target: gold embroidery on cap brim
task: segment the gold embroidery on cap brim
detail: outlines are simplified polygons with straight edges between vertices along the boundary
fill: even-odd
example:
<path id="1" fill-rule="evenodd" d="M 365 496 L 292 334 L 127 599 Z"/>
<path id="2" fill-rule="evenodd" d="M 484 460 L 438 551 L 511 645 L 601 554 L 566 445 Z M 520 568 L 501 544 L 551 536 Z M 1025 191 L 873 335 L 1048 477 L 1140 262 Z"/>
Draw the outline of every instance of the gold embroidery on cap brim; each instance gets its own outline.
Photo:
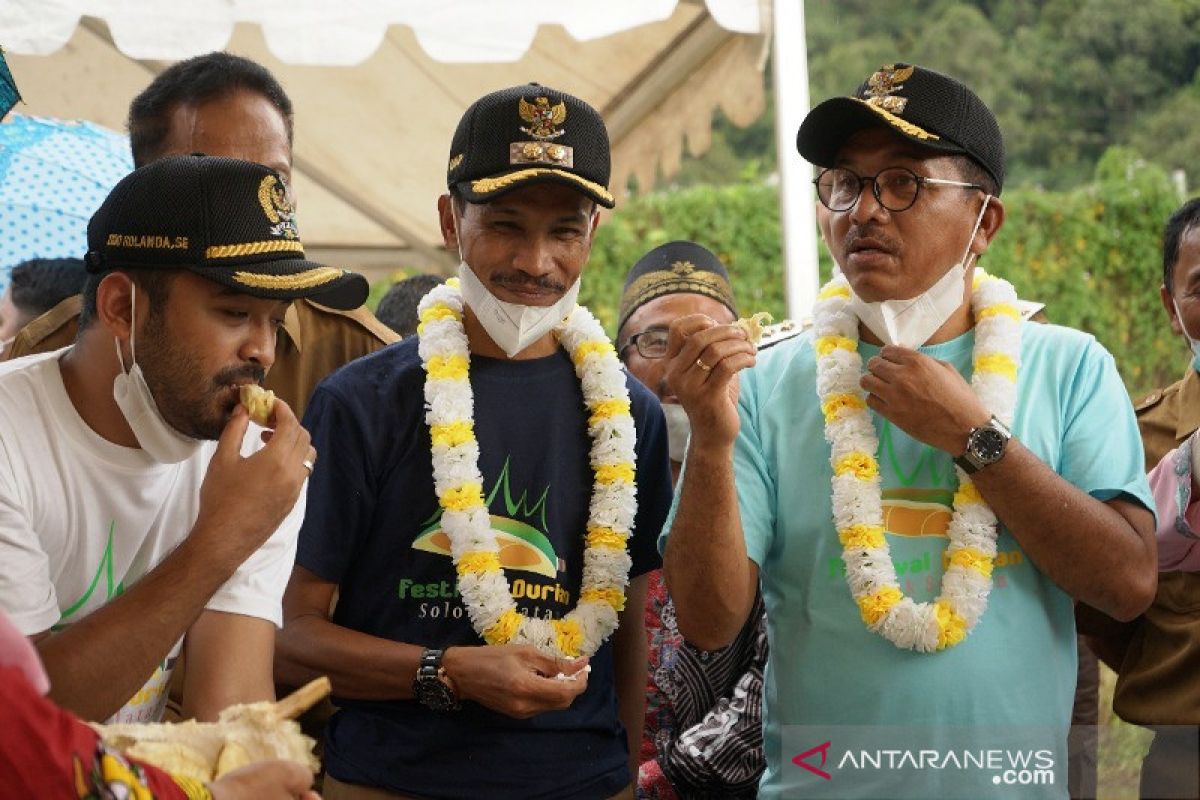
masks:
<path id="1" fill-rule="evenodd" d="M 578 184 L 608 203 L 613 203 L 613 196 L 603 187 L 578 175 L 560 170 L 544 168 L 532 168 L 516 171 L 502 176 L 477 180 L 471 183 L 471 188 L 473 192 L 481 194 L 488 194 L 543 175 L 553 175 L 564 178 Z"/>
<path id="2" fill-rule="evenodd" d="M 906 134 L 922 140 L 939 140 L 940 136 L 933 134 L 914 124 L 903 119 L 880 107 L 860 98 L 852 98 L 878 114 L 891 125 Z"/>
<path id="3" fill-rule="evenodd" d="M 346 273 L 342 270 L 329 267 L 319 267 L 296 274 L 286 275 L 271 275 L 241 271 L 235 272 L 233 277 L 236 282 L 251 288 L 271 290 L 294 290 L 311 288 L 331 282 L 340 278 Z"/>
<path id="4" fill-rule="evenodd" d="M 712 297 L 731 307 L 735 306 L 732 290 L 729 282 L 716 273 L 699 270 L 683 275 L 673 271 L 659 270 L 643 274 L 631 284 L 624 294 L 619 313 L 619 318 L 625 318 L 627 309 L 635 308 L 647 301 L 663 294 L 682 292 L 692 292 Z"/>
<path id="5" fill-rule="evenodd" d="M 237 244 L 210 246 L 206 249 L 205 254 L 206 259 L 217 259 L 276 252 L 294 252 L 303 256 L 303 246 L 301 242 L 293 240 L 270 240 L 265 241 Z"/>

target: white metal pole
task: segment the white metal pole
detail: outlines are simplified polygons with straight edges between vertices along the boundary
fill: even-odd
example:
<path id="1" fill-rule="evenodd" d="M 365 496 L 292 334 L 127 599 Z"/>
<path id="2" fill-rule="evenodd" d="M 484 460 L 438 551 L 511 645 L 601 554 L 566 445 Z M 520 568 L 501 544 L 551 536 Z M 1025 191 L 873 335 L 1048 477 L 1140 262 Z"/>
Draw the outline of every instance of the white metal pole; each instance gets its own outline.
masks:
<path id="1" fill-rule="evenodd" d="M 809 109 L 808 73 L 803 0 L 773 0 L 773 30 L 774 96 L 776 115 L 776 134 L 780 184 L 779 188 L 785 287 L 788 316 L 796 321 L 810 316 L 819 286 L 816 225 L 810 166 L 796 151 L 796 136 L 799 126 Z"/>

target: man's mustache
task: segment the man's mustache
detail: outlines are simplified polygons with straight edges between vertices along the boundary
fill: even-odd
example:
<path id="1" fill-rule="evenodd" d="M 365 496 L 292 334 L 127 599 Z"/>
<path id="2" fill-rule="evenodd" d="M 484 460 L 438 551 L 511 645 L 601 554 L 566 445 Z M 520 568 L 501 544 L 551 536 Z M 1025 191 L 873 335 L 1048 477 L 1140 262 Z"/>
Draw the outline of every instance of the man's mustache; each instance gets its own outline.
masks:
<path id="1" fill-rule="evenodd" d="M 504 286 L 517 287 L 532 287 L 547 290 L 562 292 L 566 290 L 566 286 L 550 276 L 535 277 L 521 272 L 503 273 L 491 276 L 490 282 Z"/>

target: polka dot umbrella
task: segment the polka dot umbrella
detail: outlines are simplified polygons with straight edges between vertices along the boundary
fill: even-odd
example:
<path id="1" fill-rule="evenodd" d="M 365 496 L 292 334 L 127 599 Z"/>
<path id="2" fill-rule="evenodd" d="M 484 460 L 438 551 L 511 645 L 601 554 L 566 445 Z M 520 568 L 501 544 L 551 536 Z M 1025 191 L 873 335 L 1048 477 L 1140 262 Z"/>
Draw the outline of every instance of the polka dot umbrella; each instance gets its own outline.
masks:
<path id="1" fill-rule="evenodd" d="M 82 257 L 86 250 L 86 229 L 88 221 L 111 188 L 133 168 L 127 137 L 88 122 L 51 119 L 11 114 L 0 127 L 0 294 L 7 285 L 12 266 L 31 258 Z"/>

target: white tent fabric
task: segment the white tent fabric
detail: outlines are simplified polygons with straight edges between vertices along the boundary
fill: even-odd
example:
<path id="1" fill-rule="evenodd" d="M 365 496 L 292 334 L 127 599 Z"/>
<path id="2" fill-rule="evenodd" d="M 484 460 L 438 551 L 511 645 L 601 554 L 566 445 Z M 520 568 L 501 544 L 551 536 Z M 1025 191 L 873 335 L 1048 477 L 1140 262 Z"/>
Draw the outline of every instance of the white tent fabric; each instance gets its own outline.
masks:
<path id="1" fill-rule="evenodd" d="M 117 48 L 134 59 L 176 60 L 224 48 L 239 21 L 261 25 L 269 52 L 285 63 L 315 65 L 356 65 L 368 59 L 380 46 L 390 25 L 410 26 L 424 52 L 437 61 L 456 63 L 505 63 L 519 60 L 529 48 L 540 25 L 561 25 L 575 40 L 586 42 L 671 17 L 678 0 L 558 0 L 552 3 L 508 2 L 504 0 L 452 0 L 438 3 L 420 0 L 190 0 L 186 3 L 148 0 L 8 0 L 0 5 L 0 26 L 7 48 L 17 54 L 48 55 L 66 45 L 83 15 L 105 19 Z M 759 0 L 706 0 L 717 24 L 741 33 L 761 33 Z"/>
<path id="2" fill-rule="evenodd" d="M 613 190 L 620 197 L 632 175 L 643 189 L 677 170 L 684 147 L 697 156 L 707 150 L 713 114 L 719 109 L 736 124 L 750 124 L 765 108 L 762 71 L 764 35 L 735 31 L 762 29 L 760 0 L 583 0 L 540 4 L 503 0 L 207 0 L 0 0 L 0 39 L 25 102 L 17 110 L 24 114 L 88 120 L 122 131 L 129 102 L 170 61 L 214 49 L 226 49 L 266 64 L 286 88 L 296 107 L 294 163 L 301 229 L 312 256 L 376 273 L 403 267 L 447 265 L 436 222 L 435 199 L 444 189 L 446 159 L 452 131 L 466 105 L 488 91 L 533 80 L 580 96 L 602 111 L 613 143 Z M 313 67 L 314 52 L 343 63 L 370 56 L 355 66 Z"/>

